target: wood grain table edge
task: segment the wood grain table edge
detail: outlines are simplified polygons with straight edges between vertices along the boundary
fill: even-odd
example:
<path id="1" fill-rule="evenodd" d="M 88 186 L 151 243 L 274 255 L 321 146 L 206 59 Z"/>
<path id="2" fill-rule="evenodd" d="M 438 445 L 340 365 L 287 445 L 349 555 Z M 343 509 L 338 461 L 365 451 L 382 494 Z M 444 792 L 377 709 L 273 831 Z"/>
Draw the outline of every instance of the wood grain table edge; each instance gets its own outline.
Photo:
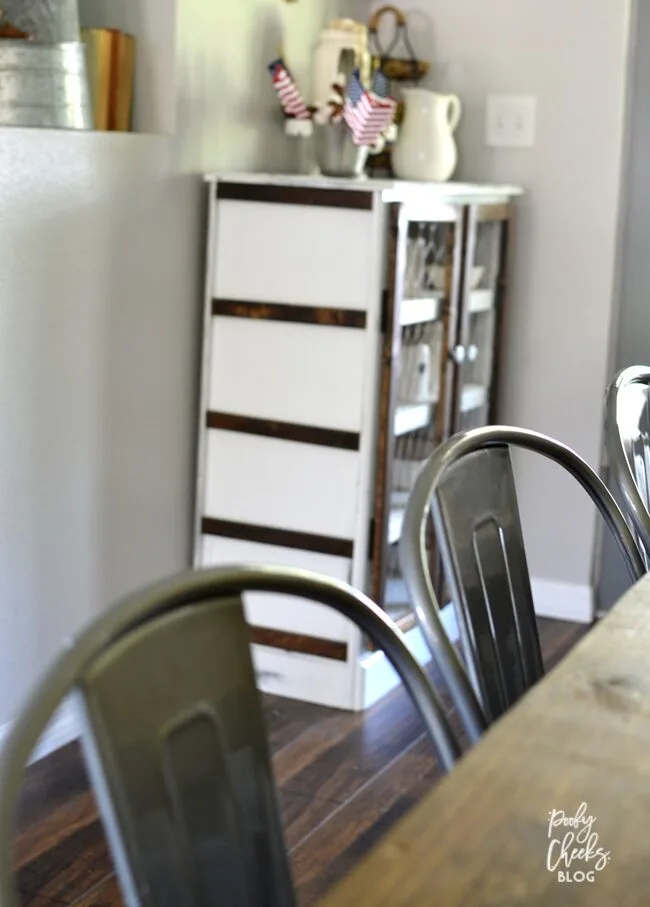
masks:
<path id="1" fill-rule="evenodd" d="M 433 791 L 321 902 L 322 907 L 428 907 L 435 903 L 463 907 L 524 904 L 575 905 L 647 904 L 650 888 L 650 837 L 645 828 L 650 801 L 650 577 L 643 578 L 520 703 L 490 729 L 480 743 L 464 755 L 453 772 L 438 782 Z M 548 813 L 555 808 L 573 814 L 584 798 L 595 815 L 599 836 L 612 853 L 611 864 L 590 884 L 560 884 L 546 866 Z"/>

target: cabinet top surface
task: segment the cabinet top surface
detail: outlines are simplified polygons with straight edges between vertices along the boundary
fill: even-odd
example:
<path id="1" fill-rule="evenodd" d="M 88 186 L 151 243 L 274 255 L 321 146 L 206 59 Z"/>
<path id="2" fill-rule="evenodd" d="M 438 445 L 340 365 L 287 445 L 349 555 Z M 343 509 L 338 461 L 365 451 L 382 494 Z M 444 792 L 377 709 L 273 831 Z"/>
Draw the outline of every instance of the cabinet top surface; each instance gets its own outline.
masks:
<path id="1" fill-rule="evenodd" d="M 204 176 L 205 181 L 211 183 L 223 182 L 323 189 L 331 189 L 378 193 L 385 202 L 407 203 L 412 202 L 421 203 L 427 199 L 448 202 L 470 202 L 504 201 L 523 194 L 523 188 L 512 185 L 497 185 L 473 183 L 442 183 L 371 179 L 367 177 L 338 179 L 318 175 L 311 176 L 253 173 L 209 173 Z"/>

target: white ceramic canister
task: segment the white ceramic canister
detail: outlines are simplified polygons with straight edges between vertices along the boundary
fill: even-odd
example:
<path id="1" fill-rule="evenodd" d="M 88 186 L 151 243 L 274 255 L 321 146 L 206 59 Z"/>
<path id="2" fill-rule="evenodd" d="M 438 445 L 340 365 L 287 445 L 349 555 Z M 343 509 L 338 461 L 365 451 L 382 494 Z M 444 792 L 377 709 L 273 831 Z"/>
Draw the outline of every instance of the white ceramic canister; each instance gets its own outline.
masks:
<path id="1" fill-rule="evenodd" d="M 312 89 L 312 100 L 315 106 L 326 105 L 332 93 L 332 86 L 342 74 L 346 83 L 357 66 L 360 70 L 363 82 L 367 80 L 370 68 L 370 57 L 368 51 L 367 27 L 352 20 L 335 20 L 328 29 L 324 30 L 321 34 L 313 56 Z"/>

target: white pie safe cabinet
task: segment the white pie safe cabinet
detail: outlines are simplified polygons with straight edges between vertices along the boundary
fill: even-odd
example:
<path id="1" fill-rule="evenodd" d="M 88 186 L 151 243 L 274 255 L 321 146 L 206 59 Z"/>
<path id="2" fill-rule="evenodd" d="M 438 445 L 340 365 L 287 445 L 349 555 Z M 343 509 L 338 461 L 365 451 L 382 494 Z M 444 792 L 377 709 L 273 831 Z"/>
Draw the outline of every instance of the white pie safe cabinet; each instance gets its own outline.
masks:
<path id="1" fill-rule="evenodd" d="M 399 571 L 396 546 L 404 503 L 420 465 L 441 441 L 460 428 L 493 422 L 505 315 L 507 264 L 515 188 L 251 176 L 206 177 L 210 196 L 196 510 L 195 566 L 259 562 L 313 569 L 364 589 L 396 619 L 419 658 L 427 656 Z M 382 652 L 374 652 L 359 630 L 331 609 L 310 602 L 273 595 L 249 595 L 246 602 L 260 687 L 267 692 L 348 709 L 364 709 L 398 682 Z"/>

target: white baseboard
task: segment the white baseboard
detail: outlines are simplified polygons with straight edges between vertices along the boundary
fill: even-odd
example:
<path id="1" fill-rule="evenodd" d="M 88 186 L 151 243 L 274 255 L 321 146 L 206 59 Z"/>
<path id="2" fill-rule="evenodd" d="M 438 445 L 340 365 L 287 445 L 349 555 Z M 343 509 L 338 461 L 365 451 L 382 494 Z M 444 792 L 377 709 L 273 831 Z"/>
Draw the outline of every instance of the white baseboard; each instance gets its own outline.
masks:
<path id="1" fill-rule="evenodd" d="M 69 699 L 63 702 L 48 724 L 29 760 L 30 764 L 40 760 L 54 751 L 81 737 L 81 723 L 73 701 Z M 0 749 L 10 730 L 10 722 L 0 727 Z"/>
<path id="2" fill-rule="evenodd" d="M 536 614 L 541 617 L 584 623 L 591 623 L 594 617 L 595 609 L 595 600 L 593 587 L 583 584 L 561 582 L 533 577 L 531 582 Z"/>
<path id="3" fill-rule="evenodd" d="M 398 686 L 400 680 L 383 652 L 378 651 L 366 656 L 362 661 L 362 709 L 368 708 L 390 692 L 394 688 Z M 431 660 L 431 655 L 419 627 L 415 627 L 405 634 L 407 645 L 420 664 L 424 665 Z M 452 604 L 448 604 L 440 610 L 441 619 L 447 633 L 454 643 L 459 637 L 459 631 L 454 610 Z"/>

